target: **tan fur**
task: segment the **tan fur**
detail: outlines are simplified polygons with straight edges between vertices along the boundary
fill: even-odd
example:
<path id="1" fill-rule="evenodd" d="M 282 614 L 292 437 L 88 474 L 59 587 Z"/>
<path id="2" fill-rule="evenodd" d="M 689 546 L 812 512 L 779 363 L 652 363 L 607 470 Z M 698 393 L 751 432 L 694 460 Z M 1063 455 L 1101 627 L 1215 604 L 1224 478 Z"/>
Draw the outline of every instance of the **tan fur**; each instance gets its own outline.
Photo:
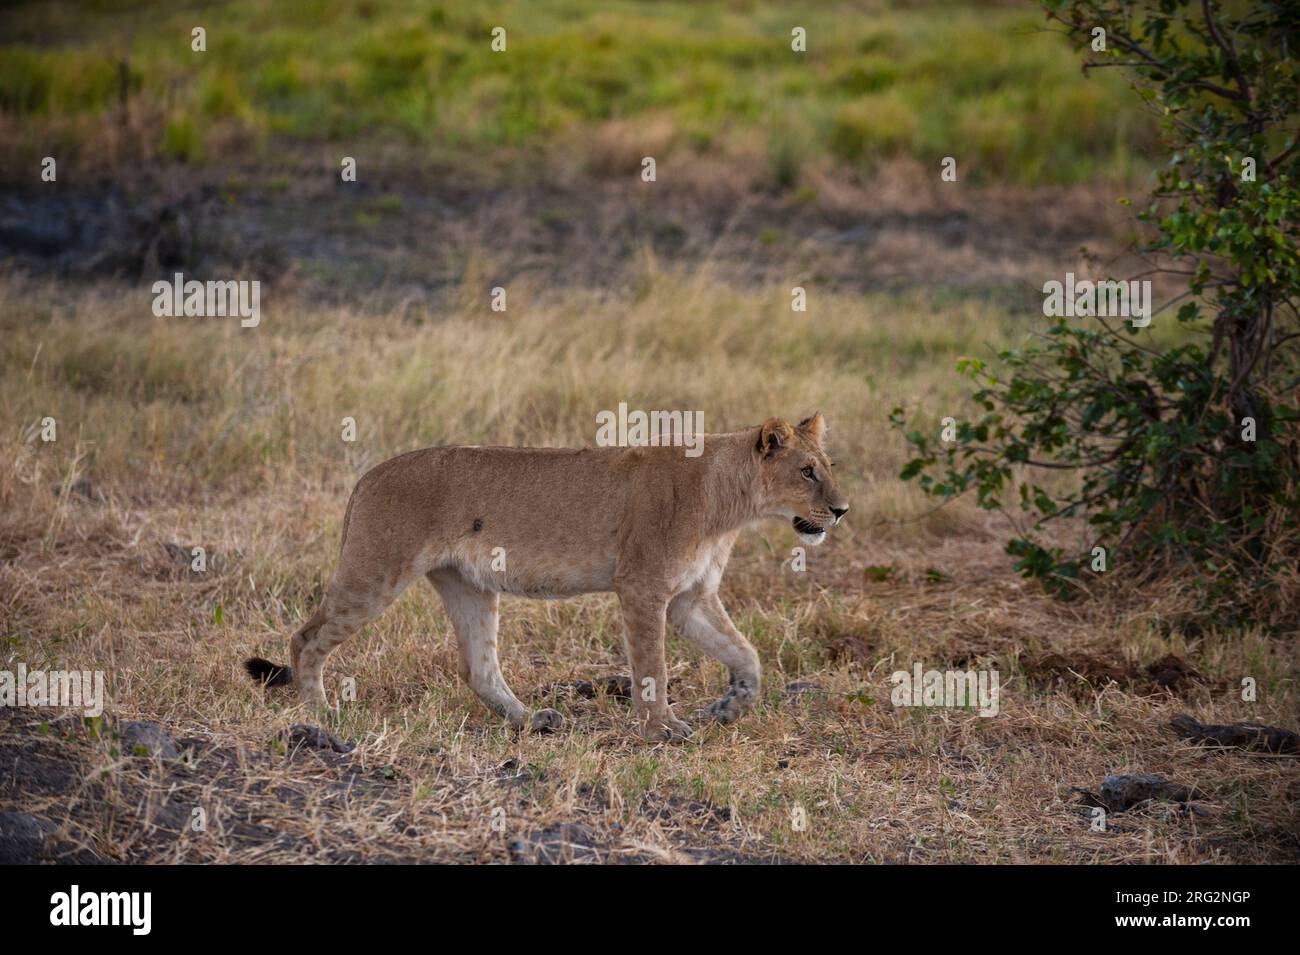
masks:
<path id="1" fill-rule="evenodd" d="M 766 517 L 798 518 L 824 527 L 837 522 L 846 508 L 822 445 L 825 427 L 820 413 L 794 426 L 776 419 L 746 431 L 704 436 L 702 454 L 688 458 L 680 447 L 549 449 L 442 447 L 411 452 L 378 465 L 359 480 L 347 508 L 339 566 L 319 609 L 291 640 L 293 676 L 304 701 L 324 705 L 323 668 L 327 654 L 393 602 L 412 582 L 426 576 L 443 599 L 458 637 L 461 676 L 490 709 L 522 728 L 530 715 L 501 677 L 496 645 L 499 593 L 551 598 L 611 590 L 618 595 L 624 620 L 624 640 L 632 671 L 634 712 L 647 738 L 689 736 L 689 727 L 673 715 L 666 698 L 665 627 L 669 620 L 684 638 L 731 669 L 731 689 L 705 713 L 728 723 L 758 698 L 762 672 L 756 651 L 729 619 L 717 593 L 736 536 L 746 525 Z M 560 715 L 544 709 L 530 718 L 534 729 L 557 728 Z"/>

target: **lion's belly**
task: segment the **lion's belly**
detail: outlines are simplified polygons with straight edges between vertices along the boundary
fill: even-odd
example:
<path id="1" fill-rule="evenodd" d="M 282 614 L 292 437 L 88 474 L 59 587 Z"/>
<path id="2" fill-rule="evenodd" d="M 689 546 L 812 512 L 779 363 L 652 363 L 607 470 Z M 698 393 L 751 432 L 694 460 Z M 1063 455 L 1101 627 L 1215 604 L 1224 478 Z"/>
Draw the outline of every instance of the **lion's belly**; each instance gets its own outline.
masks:
<path id="1" fill-rule="evenodd" d="M 552 541 L 545 545 L 512 543 L 507 540 L 499 544 L 468 544 L 457 549 L 450 562 L 468 579 L 484 590 L 534 598 L 559 598 L 581 594 L 612 590 L 615 562 L 613 554 L 601 555 L 591 548 L 575 547 L 571 549 L 557 548 Z"/>

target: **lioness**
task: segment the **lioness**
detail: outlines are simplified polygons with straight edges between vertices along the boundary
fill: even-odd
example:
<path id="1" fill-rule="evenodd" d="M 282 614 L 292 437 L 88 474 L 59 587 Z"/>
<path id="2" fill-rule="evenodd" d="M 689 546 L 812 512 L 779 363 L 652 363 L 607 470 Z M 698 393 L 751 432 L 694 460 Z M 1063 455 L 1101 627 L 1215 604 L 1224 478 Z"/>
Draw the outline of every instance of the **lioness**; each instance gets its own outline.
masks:
<path id="1" fill-rule="evenodd" d="M 291 638 L 292 670 L 258 658 L 246 661 L 247 672 L 270 686 L 295 682 L 305 702 L 324 706 L 323 666 L 328 653 L 382 612 L 418 577 L 427 577 L 442 598 L 458 638 L 460 675 L 488 707 L 522 729 L 555 730 L 563 720 L 554 709 L 529 713 L 503 680 L 497 653 L 499 593 L 551 598 L 611 590 L 618 595 L 624 622 L 624 643 L 632 671 L 634 712 L 643 735 L 651 739 L 685 738 L 692 730 L 669 707 L 664 649 L 666 618 L 688 640 L 730 669 L 730 689 L 703 714 L 730 723 L 758 698 L 762 670 L 756 650 L 734 626 L 716 593 L 735 539 L 743 527 L 767 516 L 789 518 L 803 543 L 817 545 L 848 510 L 823 447 L 825 423 L 820 412 L 794 426 L 778 418 L 743 431 L 705 436 L 701 455 L 689 458 L 677 447 L 550 449 L 443 446 L 406 453 L 376 466 L 358 481 L 345 512 L 339 566 L 317 611 Z"/>

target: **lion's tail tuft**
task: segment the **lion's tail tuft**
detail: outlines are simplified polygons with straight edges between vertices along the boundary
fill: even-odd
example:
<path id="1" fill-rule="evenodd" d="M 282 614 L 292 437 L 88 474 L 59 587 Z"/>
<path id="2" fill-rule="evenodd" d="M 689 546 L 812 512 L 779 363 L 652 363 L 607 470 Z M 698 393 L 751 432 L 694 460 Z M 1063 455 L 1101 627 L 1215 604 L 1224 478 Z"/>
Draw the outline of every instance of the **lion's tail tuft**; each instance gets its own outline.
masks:
<path id="1" fill-rule="evenodd" d="M 244 668 L 252 678 L 265 686 L 271 687 L 288 685 L 292 683 L 292 672 L 290 667 L 278 665 L 259 657 L 254 657 L 245 661 Z"/>

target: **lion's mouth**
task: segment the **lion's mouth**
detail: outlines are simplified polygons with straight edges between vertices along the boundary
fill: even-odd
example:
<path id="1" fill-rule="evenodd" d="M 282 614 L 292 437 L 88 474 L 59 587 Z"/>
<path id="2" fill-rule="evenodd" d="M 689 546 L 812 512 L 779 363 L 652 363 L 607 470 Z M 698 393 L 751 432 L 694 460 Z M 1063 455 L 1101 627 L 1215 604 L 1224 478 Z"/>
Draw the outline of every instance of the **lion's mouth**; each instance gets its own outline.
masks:
<path id="1" fill-rule="evenodd" d="M 804 535 L 815 536 L 825 533 L 825 528 L 812 522 L 797 516 L 792 519 L 792 525 L 797 532 Z"/>

